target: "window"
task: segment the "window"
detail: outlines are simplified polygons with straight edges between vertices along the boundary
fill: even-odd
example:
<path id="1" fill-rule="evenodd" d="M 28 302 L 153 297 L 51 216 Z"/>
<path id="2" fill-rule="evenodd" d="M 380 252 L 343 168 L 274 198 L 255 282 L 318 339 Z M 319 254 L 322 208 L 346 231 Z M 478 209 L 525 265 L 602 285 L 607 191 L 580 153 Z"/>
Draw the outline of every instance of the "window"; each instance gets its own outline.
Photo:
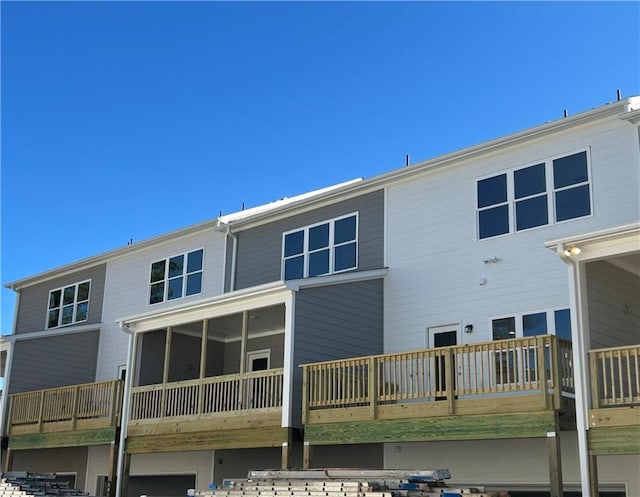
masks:
<path id="1" fill-rule="evenodd" d="M 554 334 L 560 338 L 567 340 L 571 340 L 570 310 L 566 309 L 548 310 L 497 318 L 491 320 L 493 340 L 500 340 L 519 337 L 528 337 L 545 334 Z"/>
<path id="2" fill-rule="evenodd" d="M 544 225 L 591 215 L 591 207 L 587 152 L 583 151 L 571 155 L 549 160 L 525 167 L 519 168 L 477 181 L 477 215 L 479 240 Z"/>
<path id="3" fill-rule="evenodd" d="M 284 233 L 283 238 L 282 274 L 284 280 L 303 278 L 335 273 L 357 268 L 357 245 L 358 217 L 356 213 Z"/>
<path id="4" fill-rule="evenodd" d="M 149 303 L 154 304 L 177 299 L 201 293 L 202 289 L 203 257 L 203 248 L 186 254 L 182 254 L 151 263 Z"/>
<path id="5" fill-rule="evenodd" d="M 88 310 L 90 291 L 90 281 L 86 281 L 49 291 L 47 324 L 47 328 L 54 328 L 88 320 Z"/>

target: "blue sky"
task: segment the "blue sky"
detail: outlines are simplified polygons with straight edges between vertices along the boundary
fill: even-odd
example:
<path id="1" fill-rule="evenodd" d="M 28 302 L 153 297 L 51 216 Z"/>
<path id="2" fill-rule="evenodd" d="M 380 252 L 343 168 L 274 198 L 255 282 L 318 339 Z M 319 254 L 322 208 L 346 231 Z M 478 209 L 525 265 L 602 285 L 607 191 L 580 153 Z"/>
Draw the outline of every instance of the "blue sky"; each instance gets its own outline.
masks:
<path id="1" fill-rule="evenodd" d="M 403 166 L 406 153 L 416 162 L 562 117 L 564 108 L 571 114 L 615 100 L 617 88 L 624 97 L 640 93 L 640 8 L 638 2 L 491 2 L 1 2 L 1 92 L 2 228 L 1 279 L 3 284 L 140 240 L 247 207 L 251 207 L 357 177 L 369 177 Z M 11 333 L 14 298 L 12 291 L 2 288 L 2 334 Z"/>

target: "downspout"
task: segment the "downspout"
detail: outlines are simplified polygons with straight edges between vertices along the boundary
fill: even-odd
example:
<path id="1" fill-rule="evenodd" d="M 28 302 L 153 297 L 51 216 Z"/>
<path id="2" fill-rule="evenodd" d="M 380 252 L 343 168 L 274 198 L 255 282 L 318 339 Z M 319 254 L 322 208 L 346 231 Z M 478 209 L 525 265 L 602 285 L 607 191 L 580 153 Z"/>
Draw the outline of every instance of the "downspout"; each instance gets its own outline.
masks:
<path id="1" fill-rule="evenodd" d="M 232 251 L 230 285 L 229 291 L 231 292 L 235 290 L 236 280 L 236 271 L 237 251 L 237 247 L 238 239 L 236 235 L 232 233 L 229 225 L 227 223 L 226 230 L 226 234 L 233 240 Z"/>
<path id="2" fill-rule="evenodd" d="M 563 244 L 559 244 L 556 249 L 559 256 L 569 267 L 569 282 L 570 308 L 573 315 L 571 321 L 571 329 L 573 346 L 574 384 L 576 409 L 576 423 L 578 443 L 579 466 L 581 483 L 582 497 L 598 497 L 591 495 L 591 471 L 587 437 L 589 400 L 588 380 L 586 371 L 587 365 L 584 331 L 584 313 L 582 301 L 581 276 L 581 269 L 579 263 L 570 256 L 565 256 Z"/>
<path id="3" fill-rule="evenodd" d="M 131 391 L 134 373 L 132 365 L 134 344 L 134 334 L 124 322 L 118 322 L 121 329 L 129 335 L 129 339 L 127 357 L 127 371 L 123 395 L 123 399 L 121 415 L 120 430 L 120 435 L 117 460 L 116 479 L 115 478 L 116 488 L 115 497 L 122 497 L 122 484 L 126 437 L 129 417 L 129 410 Z"/>

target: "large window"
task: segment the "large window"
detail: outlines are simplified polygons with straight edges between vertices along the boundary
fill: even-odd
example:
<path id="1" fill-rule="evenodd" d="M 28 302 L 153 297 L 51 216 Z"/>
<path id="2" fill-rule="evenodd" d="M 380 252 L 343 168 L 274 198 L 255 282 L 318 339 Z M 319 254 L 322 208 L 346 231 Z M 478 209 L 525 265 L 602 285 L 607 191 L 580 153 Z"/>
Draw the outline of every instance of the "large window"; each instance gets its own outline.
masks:
<path id="1" fill-rule="evenodd" d="M 587 152 L 583 151 L 578 153 L 549 160 L 482 179 L 477 182 L 477 214 L 479 239 L 487 238 L 590 215 L 591 205 Z"/>
<path id="2" fill-rule="evenodd" d="M 282 274 L 284 280 L 303 278 L 335 273 L 357 268 L 357 247 L 358 217 L 356 213 L 284 233 L 283 238 Z"/>
<path id="3" fill-rule="evenodd" d="M 90 281 L 85 281 L 49 291 L 47 323 L 47 328 L 54 328 L 88 320 L 88 310 L 90 294 Z"/>
<path id="4" fill-rule="evenodd" d="M 571 340 L 570 310 L 566 309 L 546 310 L 496 318 L 491 320 L 493 340 L 500 340 L 519 337 L 528 337 L 546 334 L 554 334 L 560 338 L 567 340 Z"/>
<path id="5" fill-rule="evenodd" d="M 203 259 L 203 248 L 186 254 L 182 254 L 151 263 L 149 303 L 154 304 L 177 299 L 201 293 L 202 289 Z"/>

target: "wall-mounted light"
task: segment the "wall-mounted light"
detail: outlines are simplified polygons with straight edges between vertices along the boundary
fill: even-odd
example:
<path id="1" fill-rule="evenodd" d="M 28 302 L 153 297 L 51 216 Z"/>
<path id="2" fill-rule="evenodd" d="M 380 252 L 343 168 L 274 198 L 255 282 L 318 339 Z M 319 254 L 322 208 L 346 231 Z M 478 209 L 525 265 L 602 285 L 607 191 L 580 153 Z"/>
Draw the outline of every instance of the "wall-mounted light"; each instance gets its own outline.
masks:
<path id="1" fill-rule="evenodd" d="M 471 324 L 466 324 L 464 328 L 464 332 L 468 334 L 473 332 L 473 325 Z"/>
<path id="2" fill-rule="evenodd" d="M 581 253 L 581 249 L 576 246 L 572 246 L 574 247 L 570 247 L 563 250 L 563 254 L 568 257 L 572 256 L 573 255 L 578 255 Z"/>

